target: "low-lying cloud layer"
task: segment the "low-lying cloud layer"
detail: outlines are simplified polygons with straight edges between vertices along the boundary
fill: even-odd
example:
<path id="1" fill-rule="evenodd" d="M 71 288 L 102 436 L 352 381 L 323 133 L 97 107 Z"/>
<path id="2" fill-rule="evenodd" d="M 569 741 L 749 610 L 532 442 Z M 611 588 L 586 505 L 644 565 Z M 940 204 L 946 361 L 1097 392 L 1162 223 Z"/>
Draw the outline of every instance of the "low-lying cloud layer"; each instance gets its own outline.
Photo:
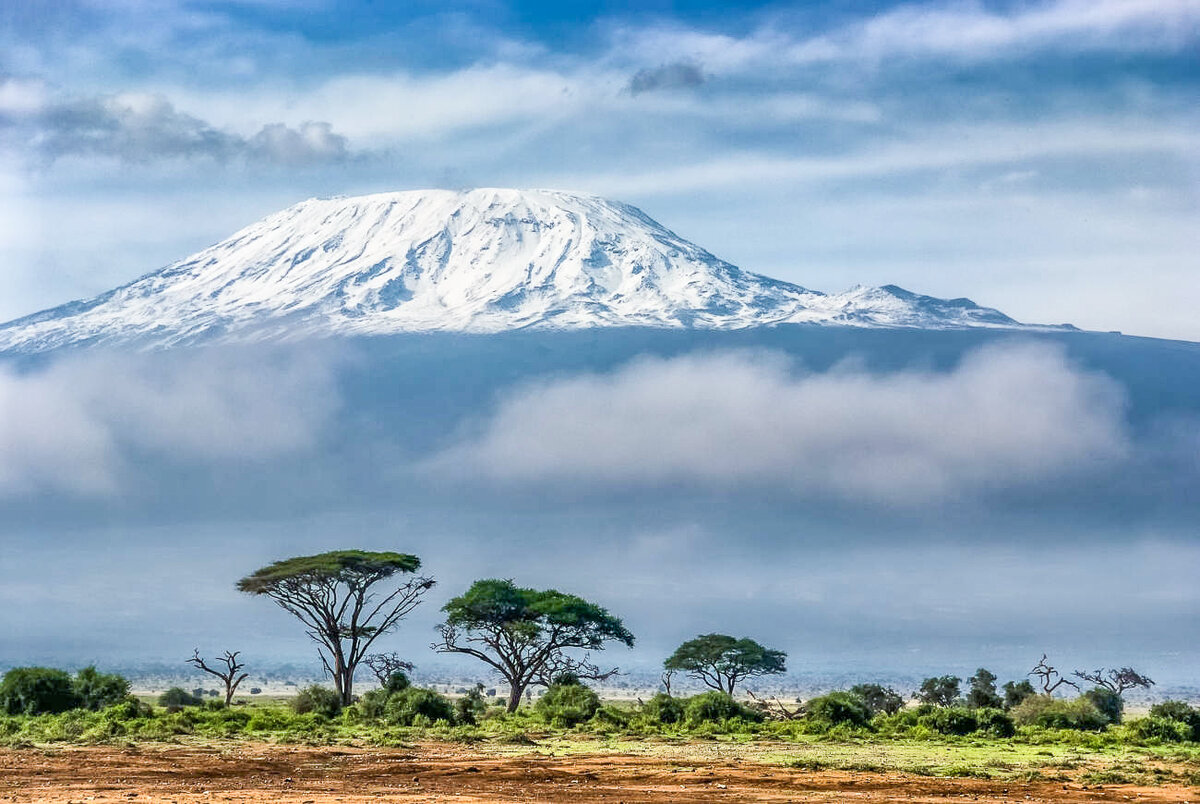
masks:
<path id="1" fill-rule="evenodd" d="M 161 464 L 228 464 L 277 458 L 310 449 L 338 403 L 330 363 L 320 357 L 205 351 L 167 355 L 88 355 L 65 360 L 24 373 L 0 366 L 0 497 L 41 492 L 58 492 L 88 496 L 118 493 L 131 468 L 147 456 Z"/>
<path id="2" fill-rule="evenodd" d="M 1121 387 L 1107 376 L 1076 368 L 1059 348 L 1031 344 L 983 348 L 968 355 L 949 373 L 926 370 L 874 373 L 847 365 L 822 374 L 796 372 L 785 356 L 775 353 L 720 353 L 635 361 L 609 375 L 584 375 L 527 386 L 505 397 L 477 436 L 440 455 L 433 464 L 443 473 L 470 473 L 500 484 L 598 485 L 619 488 L 681 485 L 712 489 L 774 489 L 798 495 L 890 504 L 919 504 L 1078 479 L 1104 472 L 1125 459 L 1130 449 Z"/>

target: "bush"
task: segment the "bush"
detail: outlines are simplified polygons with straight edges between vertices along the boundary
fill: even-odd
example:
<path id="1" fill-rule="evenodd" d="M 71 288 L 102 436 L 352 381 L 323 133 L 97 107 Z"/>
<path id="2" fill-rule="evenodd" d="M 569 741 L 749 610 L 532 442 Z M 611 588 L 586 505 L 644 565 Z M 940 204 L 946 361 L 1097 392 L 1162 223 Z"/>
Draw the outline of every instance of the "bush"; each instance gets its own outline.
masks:
<path id="1" fill-rule="evenodd" d="M 1071 729 L 1085 731 L 1101 731 L 1109 724 L 1108 718 L 1087 698 L 1081 697 L 1070 700 L 1056 699 L 1046 695 L 1036 695 L 1025 700 L 1010 713 L 1015 723 L 1020 726 L 1038 726 L 1044 728 Z"/>
<path id="2" fill-rule="evenodd" d="M 73 687 L 81 707 L 94 711 L 100 710 L 122 701 L 129 695 L 130 687 L 129 681 L 119 675 L 99 673 L 93 665 L 79 671 L 73 682 Z"/>
<path id="3" fill-rule="evenodd" d="M 1193 728 L 1187 723 L 1170 718 L 1152 716 L 1132 721 L 1127 728 L 1129 733 L 1137 739 L 1151 739 L 1166 742 L 1186 742 L 1194 739 Z"/>
<path id="4" fill-rule="evenodd" d="M 735 718 L 739 718 L 747 721 L 758 722 L 763 719 L 764 715 L 741 704 L 725 692 L 711 691 L 690 697 L 685 704 L 685 718 L 688 726 L 696 726 L 705 723 L 720 723 Z"/>
<path id="5" fill-rule="evenodd" d="M 1200 742 L 1200 711 L 1192 707 L 1185 702 L 1176 700 L 1167 700 L 1152 706 L 1149 712 L 1150 718 L 1170 720 L 1185 724 L 1192 731 L 1189 739 Z"/>
<path id="6" fill-rule="evenodd" d="M 172 710 L 178 710 L 184 707 L 195 706 L 199 706 L 204 703 L 203 699 L 179 687 L 172 687 L 160 694 L 157 700 L 158 704 Z"/>
<path id="7" fill-rule="evenodd" d="M 0 708 L 7 714 L 25 714 L 32 715 L 63 712 L 80 706 L 80 701 L 71 678 L 64 670 L 39 667 L 26 667 L 9 670 L 0 681 Z"/>
<path id="8" fill-rule="evenodd" d="M 975 715 L 977 722 L 977 731 L 984 732 L 996 737 L 1011 737 L 1015 735 L 1016 730 L 1014 721 L 1010 714 L 1001 709 L 993 708 L 983 708 L 975 711 Z"/>
<path id="9" fill-rule="evenodd" d="M 904 698 L 892 688 L 873 683 L 871 684 L 857 684 L 848 691 L 861 699 L 866 706 L 871 717 L 881 714 L 893 715 L 904 707 Z"/>
<path id="10" fill-rule="evenodd" d="M 455 720 L 455 708 L 448 699 L 434 691 L 410 686 L 397 692 L 389 693 L 383 709 L 384 718 L 389 724 L 401 726 L 430 725 L 439 721 L 443 721 L 448 724 L 453 724 Z"/>
<path id="11" fill-rule="evenodd" d="M 478 684 L 456 700 L 454 706 L 457 722 L 469 725 L 475 725 L 485 715 L 487 708 L 487 703 L 483 695 L 483 684 Z"/>
<path id="12" fill-rule="evenodd" d="M 643 715 L 656 724 L 665 725 L 680 723 L 685 717 L 685 701 L 664 693 L 656 693 L 642 708 Z"/>
<path id="13" fill-rule="evenodd" d="M 329 718 L 335 717 L 342 711 L 342 703 L 340 695 L 335 690 L 317 684 L 313 684 L 300 690 L 290 703 L 292 710 L 298 714 L 314 713 Z"/>
<path id="14" fill-rule="evenodd" d="M 1117 725 L 1121 723 L 1124 705 L 1122 698 L 1117 692 L 1100 687 L 1096 687 L 1083 693 L 1081 697 L 1091 702 L 1101 714 L 1105 716 L 1109 724 Z"/>
<path id="15" fill-rule="evenodd" d="M 979 721 L 975 710 L 958 706 L 952 707 L 935 707 L 918 717 L 918 725 L 923 726 L 934 732 L 947 735 L 966 735 L 979 730 Z"/>
<path id="16" fill-rule="evenodd" d="M 105 719 L 117 721 L 126 721 L 153 716 L 153 711 L 150 706 L 141 702 L 134 698 L 126 698 L 120 702 L 112 705 L 103 710 L 102 714 Z"/>
<path id="17" fill-rule="evenodd" d="M 866 727 L 872 716 L 866 703 L 858 696 L 849 692 L 832 692 L 825 695 L 811 699 L 804 706 L 805 714 L 809 719 L 833 726 L 845 724 L 857 727 Z"/>
<path id="18" fill-rule="evenodd" d="M 593 690 L 579 683 L 556 684 L 551 685 L 543 696 L 539 698 L 534 707 L 536 712 L 544 719 L 556 727 L 568 728 L 593 718 L 600 706 L 599 698 Z"/>
<path id="19" fill-rule="evenodd" d="M 382 688 L 389 692 L 398 692 L 411 687 L 411 682 L 405 671 L 398 670 L 389 675 L 385 683 Z"/>

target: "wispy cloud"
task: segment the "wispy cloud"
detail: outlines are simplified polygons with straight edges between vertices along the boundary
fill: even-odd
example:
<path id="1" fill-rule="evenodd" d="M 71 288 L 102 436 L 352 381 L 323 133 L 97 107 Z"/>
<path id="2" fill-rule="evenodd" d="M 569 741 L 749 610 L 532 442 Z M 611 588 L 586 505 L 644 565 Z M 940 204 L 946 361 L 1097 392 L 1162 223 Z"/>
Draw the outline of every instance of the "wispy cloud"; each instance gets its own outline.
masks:
<path id="1" fill-rule="evenodd" d="M 847 366 L 824 374 L 797 374 L 781 355 L 730 353 L 635 361 L 610 375 L 586 375 L 528 387 L 504 398 L 480 434 L 437 458 L 433 465 L 443 473 L 478 475 L 505 486 L 597 484 L 620 488 L 682 485 L 713 489 L 776 489 L 799 495 L 904 505 L 917 505 L 1105 473 L 1124 459 L 1130 446 L 1124 423 L 1122 390 L 1112 379 L 1075 368 L 1059 350 L 1040 345 L 989 347 L 969 355 L 950 373 L 915 371 L 878 374 Z"/>
<path id="2" fill-rule="evenodd" d="M 652 28 L 618 28 L 614 34 L 615 50 L 628 58 L 679 60 L 697 60 L 721 75 L 760 69 L 767 64 L 799 66 L 838 62 L 874 64 L 896 58 L 953 58 L 971 61 L 1012 60 L 1042 50 L 1062 52 L 1114 51 L 1129 52 L 1183 48 L 1200 34 L 1200 4 L 1194 0 L 1047 0 L 993 11 L 976 2 L 903 4 L 825 31 L 794 30 L 779 18 L 751 33 L 740 36 L 675 25 Z"/>

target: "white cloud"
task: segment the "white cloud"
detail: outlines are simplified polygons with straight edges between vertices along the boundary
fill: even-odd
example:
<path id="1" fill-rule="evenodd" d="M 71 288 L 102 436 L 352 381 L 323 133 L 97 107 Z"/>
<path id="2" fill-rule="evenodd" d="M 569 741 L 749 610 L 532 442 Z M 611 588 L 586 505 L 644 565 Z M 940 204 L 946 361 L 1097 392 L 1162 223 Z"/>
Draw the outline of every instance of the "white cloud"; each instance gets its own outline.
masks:
<path id="1" fill-rule="evenodd" d="M 1004 59 L 1042 49 L 1075 52 L 1091 50 L 1146 51 L 1181 47 L 1200 34 L 1200 4 L 1194 0 L 1053 0 L 994 11 L 977 2 L 939 2 L 906 4 L 817 34 L 789 32 L 776 21 L 740 37 L 675 26 L 618 29 L 614 37 L 614 53 L 626 59 L 655 63 L 678 60 L 696 60 L 717 74 L 732 74 L 773 65 L 780 67 L 829 63 L 876 63 L 893 58 L 957 58 L 971 60 Z"/>
<path id="2" fill-rule="evenodd" d="M 332 384 L 331 363 L 320 355 L 304 358 L 214 350 L 179 354 L 110 355 L 94 354 L 71 357 L 28 371 L 0 367 L 0 496 L 49 491 L 98 496 L 118 492 L 142 456 L 186 464 L 268 460 L 312 448 L 324 423 L 338 403 Z"/>
<path id="3" fill-rule="evenodd" d="M 755 488 L 873 503 L 919 504 L 1079 478 L 1111 469 L 1129 451 L 1121 389 L 1106 376 L 1088 373 L 1070 364 L 1060 350 L 1033 344 L 984 348 L 969 355 L 951 372 L 916 370 L 880 374 L 845 366 L 823 374 L 796 374 L 780 354 L 728 353 L 636 361 L 609 375 L 586 375 L 530 386 L 505 397 L 479 434 L 438 457 L 432 465 L 448 475 L 478 475 L 503 485 L 557 484 L 629 487 L 683 485 L 717 490 Z"/>

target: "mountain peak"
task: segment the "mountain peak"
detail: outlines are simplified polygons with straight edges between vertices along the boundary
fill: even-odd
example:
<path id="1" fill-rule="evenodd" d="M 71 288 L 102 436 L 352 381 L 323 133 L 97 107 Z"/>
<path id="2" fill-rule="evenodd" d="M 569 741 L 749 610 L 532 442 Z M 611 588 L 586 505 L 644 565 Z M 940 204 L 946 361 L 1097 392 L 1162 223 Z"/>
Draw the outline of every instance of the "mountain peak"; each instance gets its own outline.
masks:
<path id="1" fill-rule="evenodd" d="M 525 327 L 572 328 L 607 326 L 733 328 L 793 322 L 881 326 L 1019 326 L 1005 315 L 965 300 L 948 301 L 917 295 L 894 286 L 856 289 L 831 296 L 741 270 L 671 232 L 634 207 L 592 196 L 558 191 L 490 188 L 466 191 L 426 190 L 308 200 L 269 216 L 209 248 L 91 300 L 74 302 L 0 326 L 0 350 L 41 350 L 81 343 L 134 343 L 156 346 L 185 342 L 290 338 L 333 334 L 365 335 L 438 330 L 493 332 Z"/>

